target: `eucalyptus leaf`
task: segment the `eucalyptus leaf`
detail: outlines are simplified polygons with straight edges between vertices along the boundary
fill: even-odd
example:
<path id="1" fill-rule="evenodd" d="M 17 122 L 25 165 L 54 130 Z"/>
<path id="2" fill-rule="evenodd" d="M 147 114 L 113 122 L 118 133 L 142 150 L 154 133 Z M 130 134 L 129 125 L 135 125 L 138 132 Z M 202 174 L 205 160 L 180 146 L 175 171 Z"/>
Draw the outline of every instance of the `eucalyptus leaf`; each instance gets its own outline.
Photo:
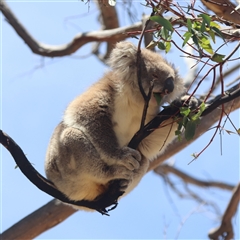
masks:
<path id="1" fill-rule="evenodd" d="M 158 44 L 158 48 L 161 50 L 165 50 L 166 48 L 163 42 L 159 42 Z"/>
<path id="2" fill-rule="evenodd" d="M 188 121 L 186 125 L 185 132 L 185 139 L 188 141 L 192 139 L 193 139 L 193 138 L 195 134 L 197 124 L 196 121 Z"/>
<path id="3" fill-rule="evenodd" d="M 168 53 L 171 48 L 171 42 L 165 42 L 165 48 L 166 46 L 165 52 Z"/>
<path id="4" fill-rule="evenodd" d="M 160 94 L 158 93 L 153 93 L 153 95 L 157 102 L 158 106 L 160 106 L 162 98 Z"/>
<path id="5" fill-rule="evenodd" d="M 160 16 L 154 16 L 150 17 L 150 19 L 151 20 L 158 23 L 165 28 L 170 31 L 173 32 L 174 30 L 171 23 L 166 19 Z"/>
<path id="6" fill-rule="evenodd" d="M 210 26 L 211 20 L 211 16 L 210 18 L 207 14 L 201 14 L 198 16 L 202 17 L 204 23 L 206 23 L 209 28 Z"/>
<path id="7" fill-rule="evenodd" d="M 219 63 L 224 61 L 224 59 L 225 55 L 220 54 L 216 53 L 215 52 L 211 58 L 212 61 Z"/>
<path id="8" fill-rule="evenodd" d="M 185 45 L 191 37 L 192 35 L 192 33 L 191 32 L 187 32 L 182 36 L 184 37 L 184 41 L 182 45 L 183 48 Z"/>
<path id="9" fill-rule="evenodd" d="M 191 111 L 189 107 L 181 107 L 180 110 L 180 114 L 183 116 L 188 116 L 190 112 Z"/>
<path id="10" fill-rule="evenodd" d="M 188 32 L 191 32 L 192 27 L 192 23 L 190 19 L 187 19 L 187 22 Z"/>

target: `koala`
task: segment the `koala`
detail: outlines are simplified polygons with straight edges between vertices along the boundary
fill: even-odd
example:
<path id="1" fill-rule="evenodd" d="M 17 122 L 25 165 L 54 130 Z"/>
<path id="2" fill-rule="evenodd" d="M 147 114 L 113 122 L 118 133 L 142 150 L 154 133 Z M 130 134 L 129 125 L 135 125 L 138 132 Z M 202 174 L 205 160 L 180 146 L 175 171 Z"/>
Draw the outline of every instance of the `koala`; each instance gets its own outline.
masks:
<path id="1" fill-rule="evenodd" d="M 141 142 L 136 150 L 128 147 L 128 143 L 140 127 L 145 101 L 139 88 L 137 74 L 137 48 L 131 42 L 119 42 L 111 53 L 108 61 L 111 68 L 101 79 L 70 103 L 65 112 L 62 120 L 55 130 L 48 146 L 45 163 L 45 170 L 47 178 L 63 193 L 70 199 L 75 201 L 84 200 L 92 201 L 106 191 L 111 181 L 121 179 L 120 188 L 127 194 L 137 185 L 148 169 L 149 162 L 158 156 L 174 138 L 177 125 L 172 119 L 168 120 Z M 141 82 L 144 93 L 148 94 L 151 83 L 153 83 L 152 93 L 146 115 L 145 124 L 153 119 L 159 112 L 160 106 L 166 102 L 171 102 L 183 94 L 185 90 L 182 80 L 173 66 L 163 59 L 159 54 L 146 49 L 141 49 Z M 156 94 L 162 97 L 159 105 L 155 97 Z"/>

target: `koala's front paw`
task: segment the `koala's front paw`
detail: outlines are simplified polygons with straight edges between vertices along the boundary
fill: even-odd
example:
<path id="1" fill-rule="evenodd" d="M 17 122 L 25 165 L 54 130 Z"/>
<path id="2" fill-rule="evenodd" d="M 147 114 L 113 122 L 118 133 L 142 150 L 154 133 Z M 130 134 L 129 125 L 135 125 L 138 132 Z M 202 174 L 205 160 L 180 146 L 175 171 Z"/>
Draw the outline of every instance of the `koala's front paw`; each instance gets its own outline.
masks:
<path id="1" fill-rule="evenodd" d="M 118 163 L 119 164 L 125 166 L 128 170 L 132 171 L 139 168 L 140 167 L 141 155 L 139 151 L 133 149 L 128 147 L 125 147 L 121 149 L 119 158 Z"/>
<path id="2" fill-rule="evenodd" d="M 189 95 L 185 95 L 181 97 L 180 100 L 182 104 L 182 105 L 186 105 L 187 106 L 191 109 L 193 110 L 197 108 L 201 103 L 202 102 L 198 99 L 192 96 L 189 100 L 190 95 L 189 97 Z"/>
<path id="3" fill-rule="evenodd" d="M 173 101 L 171 105 L 175 107 L 180 108 L 184 106 L 188 107 L 192 110 L 197 109 L 197 108 L 201 103 L 201 101 L 194 97 L 192 96 L 189 100 L 190 95 L 185 95 L 180 98 Z"/>

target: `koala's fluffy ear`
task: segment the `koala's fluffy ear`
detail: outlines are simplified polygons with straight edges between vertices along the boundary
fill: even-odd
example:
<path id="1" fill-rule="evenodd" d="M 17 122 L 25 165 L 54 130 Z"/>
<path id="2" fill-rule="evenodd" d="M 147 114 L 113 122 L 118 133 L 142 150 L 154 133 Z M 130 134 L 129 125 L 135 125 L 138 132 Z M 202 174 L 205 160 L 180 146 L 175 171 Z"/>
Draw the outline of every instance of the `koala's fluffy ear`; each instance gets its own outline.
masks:
<path id="1" fill-rule="evenodd" d="M 109 58 L 108 63 L 115 73 L 116 73 L 122 76 L 126 74 L 129 74 L 130 68 L 134 68 L 136 66 L 137 50 L 136 46 L 129 42 L 118 42 L 115 47 L 112 51 Z"/>

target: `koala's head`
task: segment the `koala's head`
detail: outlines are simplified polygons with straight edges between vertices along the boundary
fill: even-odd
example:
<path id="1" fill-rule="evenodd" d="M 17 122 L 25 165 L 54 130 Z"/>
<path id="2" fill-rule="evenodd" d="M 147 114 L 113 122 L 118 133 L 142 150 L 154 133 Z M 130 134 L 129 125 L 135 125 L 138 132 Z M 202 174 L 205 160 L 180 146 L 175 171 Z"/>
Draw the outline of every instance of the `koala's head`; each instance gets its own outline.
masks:
<path id="1" fill-rule="evenodd" d="M 153 81 L 153 93 L 160 94 L 163 102 L 170 102 L 175 99 L 179 96 L 184 92 L 184 88 L 182 79 L 180 78 L 176 69 L 158 54 L 154 52 L 147 49 L 141 49 L 141 60 L 140 64 L 141 68 L 141 79 L 143 88 L 146 94 L 148 93 L 151 81 Z M 129 42 L 119 42 L 113 50 L 108 61 L 113 71 L 117 76 L 117 78 L 125 84 L 130 84 L 134 92 L 139 89 L 137 75 L 137 47 Z"/>

